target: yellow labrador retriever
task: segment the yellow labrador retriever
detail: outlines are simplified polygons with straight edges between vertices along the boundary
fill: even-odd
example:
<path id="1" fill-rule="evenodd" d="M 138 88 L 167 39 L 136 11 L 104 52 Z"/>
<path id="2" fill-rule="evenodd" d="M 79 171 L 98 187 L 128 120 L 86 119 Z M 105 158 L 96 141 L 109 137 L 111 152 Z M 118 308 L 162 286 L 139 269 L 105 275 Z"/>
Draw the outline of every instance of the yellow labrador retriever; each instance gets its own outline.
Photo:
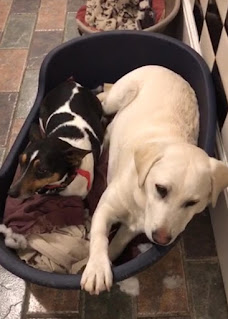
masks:
<path id="1" fill-rule="evenodd" d="M 111 287 L 112 283 L 112 274 L 110 260 L 114 260 L 123 250 L 130 240 L 143 231 L 152 242 L 162 245 L 167 245 L 173 242 L 176 238 L 185 228 L 194 215 L 202 211 L 210 203 L 215 206 L 219 193 L 228 185 L 228 169 L 222 162 L 208 156 L 203 150 L 196 146 L 199 132 L 199 116 L 197 100 L 194 92 L 188 83 L 181 77 L 168 69 L 158 66 L 144 66 L 129 73 L 116 82 L 108 93 L 102 97 L 104 110 L 108 114 L 117 112 L 107 131 L 110 144 L 108 174 L 108 187 L 101 198 L 92 220 L 90 248 L 90 256 L 81 281 L 81 287 L 92 294 L 100 292 Z M 120 221 L 122 225 L 110 245 L 110 250 L 108 256 L 108 235 L 111 225 Z"/>

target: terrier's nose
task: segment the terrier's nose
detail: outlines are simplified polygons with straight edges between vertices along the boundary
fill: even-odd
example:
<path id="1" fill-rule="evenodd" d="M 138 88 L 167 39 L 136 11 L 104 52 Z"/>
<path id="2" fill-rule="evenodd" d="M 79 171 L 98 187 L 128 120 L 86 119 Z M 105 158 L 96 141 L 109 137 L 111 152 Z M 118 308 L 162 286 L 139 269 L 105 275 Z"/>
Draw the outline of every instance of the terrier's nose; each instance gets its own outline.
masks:
<path id="1" fill-rule="evenodd" d="M 9 196 L 15 198 L 19 197 L 19 190 L 16 188 L 13 187 L 9 189 L 8 194 Z"/>

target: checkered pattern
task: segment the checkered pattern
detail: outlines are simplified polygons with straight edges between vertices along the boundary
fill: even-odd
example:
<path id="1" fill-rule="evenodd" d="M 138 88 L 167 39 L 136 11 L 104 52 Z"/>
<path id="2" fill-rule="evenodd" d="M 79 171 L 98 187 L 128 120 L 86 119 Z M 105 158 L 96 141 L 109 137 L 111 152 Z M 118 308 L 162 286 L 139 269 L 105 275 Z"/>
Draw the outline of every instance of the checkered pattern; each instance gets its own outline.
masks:
<path id="1" fill-rule="evenodd" d="M 200 45 L 201 47 L 202 53 L 212 73 L 216 91 L 218 110 L 218 117 L 220 128 L 222 127 L 226 117 L 228 109 L 227 101 L 228 101 L 228 0 L 190 0 L 192 5 L 193 11 L 198 32 Z"/>

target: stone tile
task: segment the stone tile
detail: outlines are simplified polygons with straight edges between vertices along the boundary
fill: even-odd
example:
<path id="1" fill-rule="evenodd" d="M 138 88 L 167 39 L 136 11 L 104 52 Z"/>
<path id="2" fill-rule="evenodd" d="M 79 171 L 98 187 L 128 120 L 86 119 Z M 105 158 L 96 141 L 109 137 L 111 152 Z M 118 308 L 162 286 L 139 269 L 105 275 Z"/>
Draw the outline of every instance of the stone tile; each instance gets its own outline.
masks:
<path id="1" fill-rule="evenodd" d="M 0 315 L 2 319 L 16 319 L 20 318 L 25 291 L 25 285 L 24 281 L 13 275 L 4 269 L 0 266 L 0 301 L 1 299 L 0 306 Z"/>
<path id="2" fill-rule="evenodd" d="M 173 315 L 188 315 L 189 308 L 188 307 L 187 292 L 186 287 L 181 253 L 179 244 L 177 244 L 170 252 L 157 263 L 138 275 L 138 277 L 140 284 L 140 294 L 138 297 L 138 314 L 141 316 L 145 316 L 152 317 L 156 315 L 162 316 Z"/>
<path id="3" fill-rule="evenodd" d="M 13 1 L 11 9 L 11 13 L 37 13 L 39 9 L 40 5 L 40 0 L 34 0 L 30 1 L 26 0 L 13 0 Z"/>
<path id="4" fill-rule="evenodd" d="M 12 0 L 0 0 L 0 31 L 3 31 L 6 23 L 11 6 L 12 2 Z"/>
<path id="5" fill-rule="evenodd" d="M 10 128 L 13 115 L 16 103 L 17 97 L 17 93 L 0 93 L 0 146 L 5 146 L 6 144 L 9 133 Z"/>
<path id="6" fill-rule="evenodd" d="M 206 262 L 208 263 L 187 262 L 187 279 L 189 284 L 190 292 L 192 299 L 192 303 L 195 315 L 195 318 L 210 319 L 223 319 L 228 318 L 228 313 L 227 306 L 221 274 L 219 264 Z"/>
<path id="7" fill-rule="evenodd" d="M 41 32 L 37 31 L 38 32 L 34 32 L 34 34 L 30 50 L 30 53 L 28 58 L 27 67 L 31 69 L 36 69 L 40 68 L 41 63 L 48 52 L 62 42 L 62 36 L 63 36 L 62 32 L 58 31 Z"/>
<path id="8" fill-rule="evenodd" d="M 37 30 L 63 30 L 65 21 L 67 5 L 67 0 L 41 0 L 41 3 L 37 22 L 36 29 Z"/>
<path id="9" fill-rule="evenodd" d="M 14 121 L 12 125 L 12 129 L 11 129 L 9 141 L 7 147 L 7 153 L 8 153 L 12 146 L 22 127 L 24 123 L 24 119 L 14 119 Z"/>
<path id="10" fill-rule="evenodd" d="M 64 35 L 64 42 L 72 39 L 76 37 L 80 36 L 76 22 L 75 16 L 75 12 L 68 12 L 67 14 L 65 30 Z"/>
<path id="11" fill-rule="evenodd" d="M 77 12 L 80 7 L 85 4 L 86 4 L 86 1 L 84 0 L 68 0 L 67 11 L 70 12 Z"/>
<path id="12" fill-rule="evenodd" d="M 24 49 L 18 50 L 17 50 L 4 49 L 0 50 L 0 75 L 1 73 L 0 82 L 0 92 L 17 92 L 19 91 L 22 78 L 26 62 L 27 55 L 28 51 Z"/>
<path id="13" fill-rule="evenodd" d="M 37 91 L 38 83 L 39 70 L 26 70 L 21 87 L 20 94 L 17 105 L 16 114 L 16 118 L 26 118 L 35 100 Z"/>
<path id="14" fill-rule="evenodd" d="M 215 257 L 217 256 L 214 238 L 209 212 L 208 210 L 200 214 L 196 215 L 193 219 L 189 224 L 183 234 L 183 238 L 185 254 L 186 258 L 195 259 L 206 258 L 211 257 Z"/>
<path id="15" fill-rule="evenodd" d="M 31 318 L 35 313 L 37 318 L 40 314 L 44 315 L 50 314 L 50 317 L 55 316 L 58 314 L 61 315 L 64 311 L 64 315 L 78 313 L 79 296 L 79 292 L 76 290 L 62 290 L 43 287 L 31 284 L 29 289 L 30 291 L 30 295 L 28 303 L 28 311 L 27 313 Z"/>
<path id="16" fill-rule="evenodd" d="M 28 48 L 30 43 L 35 23 L 36 18 L 36 14 L 10 14 L 8 22 L 2 39 L 1 46 L 3 48 Z"/>
<path id="17" fill-rule="evenodd" d="M 104 292 L 97 296 L 91 296 L 87 293 L 83 292 L 82 301 L 83 306 L 82 307 L 82 319 L 96 319 L 100 318 L 105 319 L 125 319 L 129 318 L 129 319 L 133 318 L 133 305 L 134 299 L 128 295 L 120 291 L 118 286 L 114 286 L 110 292 Z"/>

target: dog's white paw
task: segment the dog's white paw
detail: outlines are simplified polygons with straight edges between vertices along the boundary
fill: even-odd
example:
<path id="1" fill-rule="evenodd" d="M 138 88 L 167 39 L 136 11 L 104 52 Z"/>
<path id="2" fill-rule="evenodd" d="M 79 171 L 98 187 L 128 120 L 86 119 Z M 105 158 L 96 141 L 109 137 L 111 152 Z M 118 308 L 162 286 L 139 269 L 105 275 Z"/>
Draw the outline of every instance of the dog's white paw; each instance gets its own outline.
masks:
<path id="1" fill-rule="evenodd" d="M 107 256 L 102 256 L 98 257 L 97 255 L 96 259 L 92 258 L 90 258 L 84 271 L 82 276 L 81 283 L 81 288 L 85 290 L 91 294 L 95 294 L 98 295 L 101 291 L 108 290 L 109 292 L 112 285 L 113 277 L 111 269 L 111 265 L 109 260 Z"/>

